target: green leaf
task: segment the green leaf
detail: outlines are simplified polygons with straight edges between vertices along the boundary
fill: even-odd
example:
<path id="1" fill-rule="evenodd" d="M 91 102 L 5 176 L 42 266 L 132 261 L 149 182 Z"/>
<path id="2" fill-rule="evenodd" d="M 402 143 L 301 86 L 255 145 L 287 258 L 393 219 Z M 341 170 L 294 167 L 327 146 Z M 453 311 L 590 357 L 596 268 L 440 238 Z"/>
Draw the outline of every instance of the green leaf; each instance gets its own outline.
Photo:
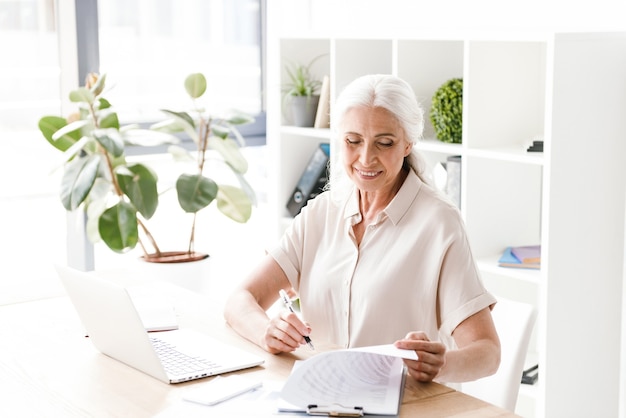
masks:
<path id="1" fill-rule="evenodd" d="M 108 209 L 100 216 L 98 224 L 98 230 L 101 238 L 111 250 L 120 253 L 129 251 L 135 247 L 139 239 L 138 230 L 138 225 L 135 210 L 132 205 L 121 200 L 118 204 Z"/>
<path id="2" fill-rule="evenodd" d="M 182 125 L 175 119 L 168 119 L 163 121 L 155 123 L 150 126 L 150 130 L 157 131 L 157 132 L 174 133 L 183 132 L 184 130 Z"/>
<path id="3" fill-rule="evenodd" d="M 246 193 L 242 190 L 236 187 L 228 185 L 220 185 L 217 200 L 218 209 L 225 215 L 235 221 L 240 223 L 244 223 L 248 221 L 252 212 L 252 204 Z"/>
<path id="4" fill-rule="evenodd" d="M 67 125 L 66 119 L 56 116 L 44 116 L 39 120 L 38 125 L 39 129 L 48 142 L 56 148 L 64 152 L 80 139 L 81 135 L 80 131 L 73 131 L 67 132 L 63 135 L 56 137 L 54 134 Z M 54 135 L 55 139 L 52 139 Z"/>
<path id="5" fill-rule="evenodd" d="M 185 112 L 179 112 L 171 111 L 166 109 L 162 109 L 163 112 L 173 117 L 176 121 L 191 138 L 197 144 L 199 141 L 198 133 L 196 131 L 195 123 L 191 117 Z"/>
<path id="6" fill-rule="evenodd" d="M 74 133 L 80 138 L 82 135 L 82 130 L 85 126 L 89 125 L 89 120 L 77 120 L 70 123 L 61 128 L 56 132 L 52 136 L 52 140 L 56 141 L 60 138 L 66 135 Z"/>
<path id="7" fill-rule="evenodd" d="M 98 174 L 98 168 L 100 161 L 100 155 L 92 155 L 74 159 L 66 163 L 65 170 L 62 178 L 61 191 L 61 201 L 66 210 L 71 211 L 79 207 L 89 193 L 93 185 Z"/>
<path id="8" fill-rule="evenodd" d="M 185 80 L 184 84 L 186 90 L 190 97 L 195 99 L 201 97 L 205 93 L 207 85 L 206 79 L 202 73 L 195 73 L 189 75 Z"/>
<path id="9" fill-rule="evenodd" d="M 117 179 L 121 189 L 129 198 L 134 207 L 139 211 L 144 218 L 149 219 L 153 216 L 158 206 L 157 175 L 148 167 L 142 164 L 134 164 L 124 167 L 120 167 L 116 172 Z"/>
<path id="10" fill-rule="evenodd" d="M 93 104 L 95 97 L 93 93 L 88 89 L 84 87 L 81 87 L 78 89 L 70 92 L 69 97 L 71 102 L 84 102 L 89 104 Z"/>
<path id="11" fill-rule="evenodd" d="M 229 123 L 233 125 L 239 125 L 246 124 L 254 122 L 255 118 L 247 114 L 240 112 L 236 112 L 228 116 L 227 121 Z"/>
<path id="12" fill-rule="evenodd" d="M 120 134 L 116 129 L 110 128 L 108 129 L 100 129 L 94 130 L 93 134 L 94 138 L 99 142 L 106 151 L 115 157 L 119 157 L 123 154 L 124 150 L 124 143 L 123 139 Z"/>
<path id="13" fill-rule="evenodd" d="M 109 101 L 102 97 L 98 98 L 98 99 L 96 104 L 98 109 L 102 110 L 107 109 L 111 107 L 111 105 Z"/>
<path id="14" fill-rule="evenodd" d="M 235 171 L 235 176 L 236 176 L 240 185 L 240 188 L 245 192 L 249 199 L 252 204 L 252 205 L 257 206 L 257 199 L 255 191 L 245 178 L 243 174 L 237 173 Z"/>
<path id="15" fill-rule="evenodd" d="M 227 138 L 231 131 L 228 127 L 215 124 L 211 124 L 211 133 L 214 135 L 223 139 Z"/>
<path id="16" fill-rule="evenodd" d="M 99 127 L 104 129 L 107 128 L 113 128 L 118 130 L 120 129 L 120 125 L 117 114 L 115 112 L 111 112 L 106 115 L 100 120 Z"/>
<path id="17" fill-rule="evenodd" d="M 214 181 L 206 177 L 199 175 L 182 174 L 178 179 L 176 183 L 176 187 L 179 204 L 184 211 L 188 213 L 195 213 L 209 205 L 216 197 L 218 193 L 218 186 Z"/>
<path id="18" fill-rule="evenodd" d="M 211 137 L 209 141 L 209 148 L 210 148 L 219 152 L 226 162 L 235 172 L 243 174 L 247 172 L 248 167 L 248 163 L 244 156 L 241 154 L 240 149 L 236 142 L 230 138 L 223 139 L 218 137 Z"/>

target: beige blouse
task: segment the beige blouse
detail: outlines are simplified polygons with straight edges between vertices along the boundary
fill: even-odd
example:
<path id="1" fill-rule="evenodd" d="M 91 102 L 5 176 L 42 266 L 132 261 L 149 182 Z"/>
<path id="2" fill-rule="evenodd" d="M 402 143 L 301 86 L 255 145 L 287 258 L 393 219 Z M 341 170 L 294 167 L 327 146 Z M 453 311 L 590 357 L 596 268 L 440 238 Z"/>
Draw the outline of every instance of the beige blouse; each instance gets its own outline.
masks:
<path id="1" fill-rule="evenodd" d="M 331 200 L 329 192 L 325 192 L 309 202 L 285 233 L 280 242 L 270 253 L 283 269 L 295 290 L 299 293 L 303 318 L 312 326 L 311 338 L 351 347 L 392 343 L 412 331 L 425 331 L 432 340 L 440 339 L 450 347 L 455 347 L 450 334 L 463 320 L 497 301 L 483 286 L 474 261 L 460 214 L 454 205 L 422 181 L 411 171 L 398 193 L 386 208 L 366 230 L 361 245 L 357 247 L 351 227 L 361 219 L 356 191 L 342 205 Z"/>

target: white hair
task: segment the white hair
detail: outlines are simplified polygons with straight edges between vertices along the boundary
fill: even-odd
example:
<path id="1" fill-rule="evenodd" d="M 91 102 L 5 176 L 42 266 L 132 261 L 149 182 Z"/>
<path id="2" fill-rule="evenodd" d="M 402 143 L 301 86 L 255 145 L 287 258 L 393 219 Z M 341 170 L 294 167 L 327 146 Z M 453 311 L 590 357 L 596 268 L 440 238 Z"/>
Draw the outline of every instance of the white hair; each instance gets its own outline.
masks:
<path id="1" fill-rule="evenodd" d="M 332 108 L 331 122 L 333 127 L 332 137 L 333 145 L 333 153 L 338 155 L 331 155 L 332 163 L 329 181 L 327 186 L 336 198 L 341 199 L 353 189 L 353 184 L 349 179 L 341 162 L 341 137 L 338 133 L 347 110 L 358 107 L 377 107 L 384 108 L 396 117 L 406 136 L 407 140 L 413 144 L 411 152 L 405 159 L 404 165 L 414 171 L 423 182 L 429 183 L 425 173 L 426 165 L 425 161 L 415 145 L 422 137 L 424 126 L 424 112 L 418 101 L 412 88 L 407 82 L 395 76 L 380 74 L 362 76 L 349 83 L 338 97 Z"/>

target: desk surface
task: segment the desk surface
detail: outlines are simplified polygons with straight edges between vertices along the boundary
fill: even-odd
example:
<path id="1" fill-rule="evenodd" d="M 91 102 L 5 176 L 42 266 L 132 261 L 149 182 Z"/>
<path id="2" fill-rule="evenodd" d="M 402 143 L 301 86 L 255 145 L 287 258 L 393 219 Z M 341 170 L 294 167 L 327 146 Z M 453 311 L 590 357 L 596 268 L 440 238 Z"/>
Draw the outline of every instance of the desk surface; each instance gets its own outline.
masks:
<path id="1" fill-rule="evenodd" d="M 0 307 L 0 390 L 2 394 L 0 405 L 0 416 L 129 417 L 152 417 L 181 402 L 181 391 L 208 379 L 174 385 L 168 385 L 97 352 L 85 334 L 69 298 L 61 297 Z M 265 364 L 239 373 L 263 380 L 284 380 L 290 372 L 294 361 L 312 355 L 305 347 L 292 354 L 272 355 L 240 337 L 224 323 L 221 315 L 210 301 L 186 291 L 176 293 L 174 300 L 181 327 L 192 327 L 265 357 Z M 437 417 L 508 417 L 514 414 L 434 382 L 424 385 L 407 376 L 400 417 L 420 416 Z"/>

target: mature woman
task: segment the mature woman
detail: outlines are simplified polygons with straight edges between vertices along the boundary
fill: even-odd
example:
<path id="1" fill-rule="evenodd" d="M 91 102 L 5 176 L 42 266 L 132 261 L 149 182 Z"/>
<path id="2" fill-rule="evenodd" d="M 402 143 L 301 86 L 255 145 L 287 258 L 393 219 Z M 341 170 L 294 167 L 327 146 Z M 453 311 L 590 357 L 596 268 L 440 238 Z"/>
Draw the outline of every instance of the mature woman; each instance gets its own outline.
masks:
<path id="1" fill-rule="evenodd" d="M 406 360 L 409 373 L 419 381 L 463 382 L 494 374 L 499 364 L 501 347 L 489 311 L 497 301 L 484 288 L 476 268 L 459 211 L 443 196 L 429 185 L 424 173 L 424 163 L 414 146 L 423 131 L 423 113 L 410 86 L 399 78 L 387 75 L 369 75 L 357 79 L 345 88 L 333 108 L 334 141 L 330 188 L 310 202 L 295 219 L 278 244 L 230 298 L 225 309 L 225 318 L 239 333 L 272 353 L 293 351 L 305 342 L 303 336 L 347 347 L 394 343 L 397 347 L 417 351 L 419 361 Z M 303 322 L 294 314 L 286 311 L 270 319 L 265 311 L 277 301 L 280 289 L 292 289 L 299 295 Z"/>

